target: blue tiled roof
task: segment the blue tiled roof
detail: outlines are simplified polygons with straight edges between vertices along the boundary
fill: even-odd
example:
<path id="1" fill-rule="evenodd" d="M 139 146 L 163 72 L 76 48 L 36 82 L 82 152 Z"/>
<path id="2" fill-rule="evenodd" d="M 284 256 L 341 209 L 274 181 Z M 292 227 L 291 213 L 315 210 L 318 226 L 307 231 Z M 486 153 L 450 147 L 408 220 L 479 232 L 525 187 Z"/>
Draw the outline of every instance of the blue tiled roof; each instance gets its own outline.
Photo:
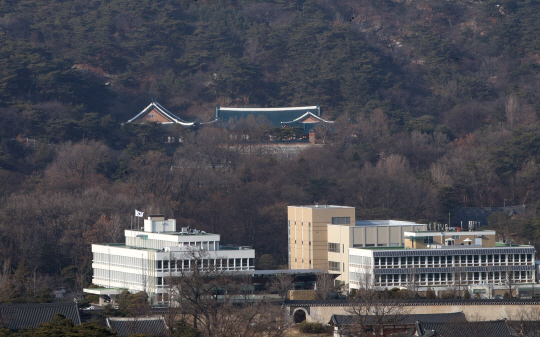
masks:
<path id="1" fill-rule="evenodd" d="M 42 323 L 50 322 L 54 316 L 58 313 L 69 319 L 71 319 L 74 324 L 81 324 L 78 306 L 75 302 L 62 302 L 60 303 L 47 303 L 25 304 L 4 304 L 0 305 L 0 321 L 2 325 L 11 330 L 19 330 L 23 328 L 28 328 L 32 327 L 37 328 Z"/>
<path id="2" fill-rule="evenodd" d="M 215 120 L 223 122 L 228 122 L 231 120 L 237 120 L 244 119 L 253 114 L 254 118 L 262 117 L 268 120 L 271 126 L 276 127 L 280 127 L 283 122 L 290 122 L 295 120 L 309 112 L 319 117 L 321 116 L 321 110 L 319 105 L 315 106 L 295 107 L 273 108 L 245 108 L 221 107 L 218 105 L 215 110 Z"/>

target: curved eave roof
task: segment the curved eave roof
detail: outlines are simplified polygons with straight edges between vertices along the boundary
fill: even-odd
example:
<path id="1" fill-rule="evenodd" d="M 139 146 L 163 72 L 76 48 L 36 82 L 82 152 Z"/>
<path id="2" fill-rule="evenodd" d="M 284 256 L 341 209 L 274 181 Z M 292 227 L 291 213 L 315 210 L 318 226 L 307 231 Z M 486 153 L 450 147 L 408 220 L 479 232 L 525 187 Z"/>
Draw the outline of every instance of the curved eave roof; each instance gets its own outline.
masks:
<path id="1" fill-rule="evenodd" d="M 245 118 L 251 115 L 256 118 L 261 117 L 268 119 L 269 124 L 274 127 L 278 127 L 282 126 L 282 122 L 295 120 L 309 112 L 316 116 L 320 115 L 320 106 L 289 107 L 267 108 L 247 108 L 225 107 L 220 107 L 219 105 L 216 107 L 214 119 L 226 122 L 230 120 Z"/>
<path id="2" fill-rule="evenodd" d="M 161 123 L 164 124 L 170 124 L 174 123 L 176 124 L 180 124 L 184 126 L 192 126 L 196 124 L 192 122 L 186 122 L 170 112 L 158 103 L 157 102 L 153 102 L 150 104 L 138 114 L 127 122 L 130 123 L 134 121 L 143 116 L 152 109 L 156 109 L 160 113 L 170 120 L 172 121 L 168 123 Z"/>
<path id="3" fill-rule="evenodd" d="M 318 110 L 318 106 L 306 106 L 302 107 L 294 107 L 272 108 L 247 108 L 225 107 L 219 107 L 220 112 L 221 111 L 228 111 L 249 112 L 269 112 L 286 111 L 307 110 Z"/>
<path id="4" fill-rule="evenodd" d="M 312 122 L 301 122 L 302 120 L 310 117 L 320 122 L 329 123 L 335 123 L 332 121 L 328 121 L 308 111 L 309 112 L 307 112 L 301 116 L 291 121 L 285 122 L 281 122 L 281 124 L 285 124 L 304 123 L 314 123 Z"/>

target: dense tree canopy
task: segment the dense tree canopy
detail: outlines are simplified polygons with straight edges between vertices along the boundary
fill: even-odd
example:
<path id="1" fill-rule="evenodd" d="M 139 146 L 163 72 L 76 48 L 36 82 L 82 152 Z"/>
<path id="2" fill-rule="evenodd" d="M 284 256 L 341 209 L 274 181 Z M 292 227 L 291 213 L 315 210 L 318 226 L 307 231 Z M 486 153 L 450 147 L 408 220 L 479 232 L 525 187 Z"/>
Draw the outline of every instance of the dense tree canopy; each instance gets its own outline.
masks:
<path id="1" fill-rule="evenodd" d="M 532 213 L 494 222 L 501 231 L 511 225 L 516 240 L 540 242 L 540 221 L 535 212 L 540 199 L 538 66 L 540 2 L 515 0 L 474 2 L 429 1 L 255 0 L 77 0 L 71 1 L 1 0 L 0 9 L 0 259 L 5 266 L 0 286 L 9 290 L 1 301 L 45 301 L 43 290 L 63 282 L 78 291 L 90 282 L 90 243 L 121 240 L 133 209 L 164 213 L 186 225 L 221 234 L 223 243 L 253 245 L 264 268 L 286 262 L 286 205 L 318 202 L 356 206 L 358 218 L 389 218 L 428 221 L 444 220 L 453 206 L 494 206 L 528 204 Z M 201 122 L 212 120 L 214 104 L 225 106 L 275 107 L 321 104 L 325 118 L 335 121 L 331 129 L 316 128 L 319 144 L 295 155 L 271 156 L 249 142 L 235 141 L 230 132 L 249 134 L 251 140 L 268 141 L 268 134 L 281 141 L 297 137 L 299 131 L 272 129 L 251 117 L 223 128 L 218 125 L 172 130 L 183 142 L 165 143 L 162 126 L 124 124 L 154 98 L 184 119 Z M 10 289 L 13 280 L 24 272 L 55 277 L 38 288 Z"/>

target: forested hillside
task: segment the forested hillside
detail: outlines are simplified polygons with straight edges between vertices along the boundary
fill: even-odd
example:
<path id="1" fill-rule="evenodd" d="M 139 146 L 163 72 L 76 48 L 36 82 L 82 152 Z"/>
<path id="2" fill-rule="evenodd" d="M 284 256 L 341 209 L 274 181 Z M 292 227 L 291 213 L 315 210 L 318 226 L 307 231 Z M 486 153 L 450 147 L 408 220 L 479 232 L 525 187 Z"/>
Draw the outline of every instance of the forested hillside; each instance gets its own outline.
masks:
<path id="1" fill-rule="evenodd" d="M 514 239 L 540 243 L 540 220 L 535 213 L 540 201 L 540 56 L 540 2 L 520 0 L 455 1 L 255 0 L 0 0 L 0 260 L 6 265 L 0 277 L 0 301 L 42 301 L 43 290 L 63 282 L 77 290 L 90 280 L 90 243 L 121 241 L 134 209 L 165 213 L 182 224 L 222 234 L 222 242 L 255 246 L 258 255 L 271 254 L 275 262 L 266 258 L 265 267 L 286 263 L 286 205 L 318 202 L 356 206 L 358 218 L 444 221 L 453 206 L 494 206 L 528 204 L 530 213 L 513 219 L 498 217 L 494 227 L 511 229 Z M 240 155 L 225 128 L 210 126 L 175 131 L 185 139 L 181 144 L 163 144 L 161 126 L 122 124 L 154 100 L 188 121 L 210 121 L 215 105 L 245 107 L 322 105 L 323 117 L 335 121 L 333 129 L 316 131 L 322 146 L 312 148 L 293 158 Z M 266 126 L 246 123 L 255 140 Z M 43 287 L 38 288 L 25 281 L 38 273 Z"/>

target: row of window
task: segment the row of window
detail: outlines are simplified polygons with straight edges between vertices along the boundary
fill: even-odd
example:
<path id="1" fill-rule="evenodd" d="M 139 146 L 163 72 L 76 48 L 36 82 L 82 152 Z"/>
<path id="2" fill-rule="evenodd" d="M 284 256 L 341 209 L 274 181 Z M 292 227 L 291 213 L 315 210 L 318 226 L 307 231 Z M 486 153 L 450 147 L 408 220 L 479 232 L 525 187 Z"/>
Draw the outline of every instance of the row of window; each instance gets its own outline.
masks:
<path id="1" fill-rule="evenodd" d="M 144 285 L 148 281 L 148 277 L 146 273 L 130 273 L 98 268 L 93 268 L 93 278 L 100 281 L 94 282 L 94 283 L 103 285 L 108 286 L 109 280 L 122 283 L 125 286 L 131 285 L 140 287 Z"/>
<path id="2" fill-rule="evenodd" d="M 505 272 L 467 272 L 452 274 L 454 273 L 435 273 L 407 274 L 375 275 L 375 284 L 381 286 L 390 285 L 405 285 L 415 283 L 419 285 L 440 284 L 458 284 L 481 283 L 489 282 L 494 284 L 507 282 L 510 280 L 517 283 L 534 282 L 533 271 L 511 271 L 507 273 Z M 366 273 L 350 272 L 349 275 L 351 284 L 360 284 L 370 281 L 366 281 Z"/>
<path id="3" fill-rule="evenodd" d="M 332 224 L 350 224 L 350 217 L 332 217 Z"/>
<path id="4" fill-rule="evenodd" d="M 94 262 L 98 262 L 111 265 L 112 266 L 117 266 L 128 267 L 138 269 L 148 269 L 148 260 L 140 258 L 136 258 L 117 255 L 93 252 Z M 254 267 L 254 258 L 230 258 L 228 259 L 206 259 L 198 260 L 198 264 L 206 267 L 210 266 L 219 268 Z M 172 269 L 188 269 L 193 267 L 194 260 L 183 259 L 181 260 L 159 260 L 155 261 L 155 267 L 158 271 Z"/>
<path id="5" fill-rule="evenodd" d="M 290 222 L 291 222 L 289 219 L 288 223 L 289 229 L 290 227 Z M 308 226 L 311 226 L 311 222 L 308 222 Z M 304 224 L 304 222 L 301 222 L 302 227 Z M 295 220 L 294 225 L 297 225 L 296 221 Z"/>
<path id="6" fill-rule="evenodd" d="M 328 269 L 332 271 L 340 271 L 340 262 L 328 261 Z"/>
<path id="7" fill-rule="evenodd" d="M 205 268 L 211 267 L 220 268 L 254 267 L 254 258 L 230 258 L 228 259 L 210 259 L 190 260 L 186 259 L 182 260 L 156 260 L 156 268 L 158 272 L 178 269 L 187 269 L 194 268 L 196 263 L 198 268 L 202 267 Z"/>
<path id="8" fill-rule="evenodd" d="M 350 255 L 349 257 L 349 261 L 352 267 L 353 266 L 359 265 L 364 266 L 371 266 L 372 261 L 372 257 L 354 255 Z"/>
<path id="9" fill-rule="evenodd" d="M 126 245 L 131 246 L 147 248 L 156 249 L 161 249 L 164 247 L 180 247 L 184 246 L 197 247 L 201 248 L 203 250 L 208 250 L 212 251 L 215 250 L 219 250 L 220 241 L 202 241 L 182 242 L 162 240 L 150 240 L 138 237 L 126 237 Z"/>
<path id="10" fill-rule="evenodd" d="M 338 243 L 332 243 L 328 242 L 328 252 L 335 252 L 339 253 L 340 251 L 340 244 Z"/>
<path id="11" fill-rule="evenodd" d="M 504 272 L 469 272 L 456 274 L 448 273 L 424 273 L 416 275 L 399 274 L 389 275 L 375 275 L 375 284 L 380 285 L 385 285 L 385 283 L 398 283 L 402 284 L 413 283 L 424 284 L 457 283 L 480 283 L 484 282 L 495 283 L 504 283 L 510 281 L 518 283 L 529 282 L 533 281 L 533 271 L 512 271 L 507 274 Z"/>
<path id="12" fill-rule="evenodd" d="M 523 264 L 529 264 L 533 263 L 533 254 L 490 254 L 488 255 L 466 255 L 444 256 L 420 256 L 398 257 L 375 257 L 374 264 L 376 266 L 403 266 L 410 265 L 453 264 L 478 264 L 483 263 L 490 264 L 507 263 L 514 264 L 518 263 Z"/>
<path id="13" fill-rule="evenodd" d="M 112 265 L 127 266 L 135 268 L 147 268 L 147 260 L 141 258 L 137 258 L 118 255 L 113 254 L 101 253 L 93 252 L 93 261 Z"/>

